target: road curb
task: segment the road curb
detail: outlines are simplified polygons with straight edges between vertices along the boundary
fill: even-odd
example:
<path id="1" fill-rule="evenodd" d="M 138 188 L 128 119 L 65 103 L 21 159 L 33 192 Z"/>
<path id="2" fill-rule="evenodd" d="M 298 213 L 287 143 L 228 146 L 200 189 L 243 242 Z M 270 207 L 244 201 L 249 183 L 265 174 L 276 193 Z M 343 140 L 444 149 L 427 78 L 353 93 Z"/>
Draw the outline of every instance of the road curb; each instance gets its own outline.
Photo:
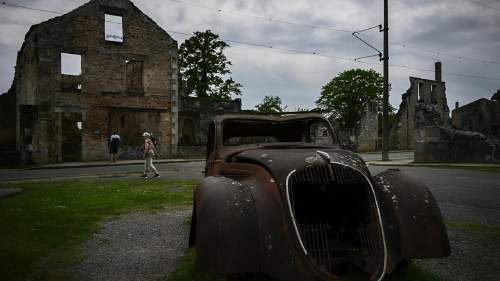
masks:
<path id="1" fill-rule="evenodd" d="M 102 167 L 119 166 L 123 166 L 143 164 L 143 160 L 136 160 L 138 161 L 130 162 L 106 163 L 92 163 L 86 164 L 83 162 L 82 164 L 72 165 L 45 166 L 25 168 L 18 170 L 34 170 L 57 169 L 62 169 L 81 168 Z M 194 162 L 198 162 L 205 161 L 205 159 L 166 159 L 160 160 L 162 159 L 153 161 L 156 164 L 171 163 Z"/>

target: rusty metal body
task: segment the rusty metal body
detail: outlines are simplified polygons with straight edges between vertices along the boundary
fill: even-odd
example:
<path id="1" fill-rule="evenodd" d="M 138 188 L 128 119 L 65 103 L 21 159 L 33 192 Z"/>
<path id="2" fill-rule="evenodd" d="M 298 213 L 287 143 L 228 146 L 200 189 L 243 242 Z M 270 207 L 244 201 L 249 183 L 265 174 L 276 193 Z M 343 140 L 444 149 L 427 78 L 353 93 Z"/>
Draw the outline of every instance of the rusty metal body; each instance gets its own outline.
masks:
<path id="1" fill-rule="evenodd" d="M 226 115 L 217 117 L 210 126 L 207 150 L 206 177 L 195 191 L 190 246 L 197 246 L 199 270 L 225 274 L 242 273 L 262 273 L 277 280 L 338 280 L 338 276 L 348 269 L 355 267 L 367 273 L 371 280 L 380 280 L 401 262 L 413 258 L 445 257 L 451 253 L 446 230 L 439 209 L 429 190 L 419 181 L 397 170 L 389 170 L 372 178 L 362 159 L 354 153 L 340 149 L 335 143 L 335 134 L 327 120 L 316 114 L 299 114 L 287 116 Z M 325 135 L 331 139 L 325 143 Z M 315 138 L 314 134 L 324 136 Z"/>

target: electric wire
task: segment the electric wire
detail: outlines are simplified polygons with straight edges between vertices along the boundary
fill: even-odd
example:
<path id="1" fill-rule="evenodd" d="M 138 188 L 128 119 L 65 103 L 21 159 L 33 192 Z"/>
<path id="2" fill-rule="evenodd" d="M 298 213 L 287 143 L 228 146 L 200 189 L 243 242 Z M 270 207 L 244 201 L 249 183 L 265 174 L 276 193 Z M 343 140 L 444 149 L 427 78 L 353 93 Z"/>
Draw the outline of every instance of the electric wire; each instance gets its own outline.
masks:
<path id="1" fill-rule="evenodd" d="M 319 30 L 323 30 L 343 32 L 352 34 L 353 30 L 322 26 L 304 24 L 276 19 L 265 17 L 239 12 L 231 11 L 223 9 L 206 6 L 201 4 L 178 0 L 168 0 L 182 5 L 196 7 L 221 13 L 231 14 L 231 15 L 248 17 L 272 23 L 286 24 L 295 26 L 300 27 Z M 410 45 L 404 42 L 400 41 L 390 41 L 389 43 L 393 45 L 397 45 L 404 48 L 410 49 L 421 52 L 432 54 L 439 56 L 444 56 L 460 60 L 467 60 L 474 61 L 480 63 L 496 64 L 500 64 L 500 61 L 482 59 L 471 57 L 459 55 L 451 54 L 442 50 L 433 50 Z M 378 37 L 367 34 L 363 35 L 378 39 Z M 365 30 L 369 30 L 379 26 L 378 25 L 371 28 Z"/>
<path id="2" fill-rule="evenodd" d="M 196 7 L 221 13 L 225 13 L 237 16 L 244 16 L 272 23 L 285 24 L 300 27 L 321 30 L 335 31 L 348 33 L 352 33 L 353 31 L 346 29 L 305 24 L 270 18 L 239 12 L 231 11 L 223 9 L 206 6 L 201 4 L 178 0 L 169 0 L 169 1 L 183 5 Z M 480 63 L 500 65 L 500 61 L 481 59 L 467 56 L 452 54 L 448 51 L 436 49 L 435 50 L 414 46 L 401 41 L 390 41 L 389 43 L 393 45 L 397 45 L 400 47 L 413 50 L 424 53 L 435 55 L 438 57 L 446 57 L 461 60 L 467 60 Z M 13 4 L 6 2 L 2 2 L 3 5 L 8 6 L 27 9 L 37 11 L 63 15 L 64 13 L 43 9 L 29 7 L 21 5 Z M 367 34 L 363 34 L 366 36 L 378 39 L 378 37 Z M 108 22 L 118 24 L 122 24 L 117 22 L 107 21 Z M 373 28 L 369 28 L 368 30 Z"/>
<path id="3" fill-rule="evenodd" d="M 338 60 L 353 62 L 355 63 L 369 65 L 381 66 L 381 62 L 371 62 L 355 60 L 354 58 L 349 58 L 331 55 L 320 52 L 300 50 L 274 46 L 267 44 L 223 38 L 223 40 L 232 43 L 251 46 L 275 50 L 293 53 L 301 54 L 310 55 Z M 453 72 L 444 71 L 441 73 L 455 76 L 467 78 L 489 80 L 500 81 L 500 78 L 479 75 L 459 73 Z M 8 6 L 49 13 L 62 15 L 63 13 L 55 11 L 35 8 L 19 5 L 2 2 L 3 5 Z M 406 69 L 423 72 L 434 72 L 434 70 L 429 69 L 425 69 L 404 65 L 390 64 L 391 67 Z M 191 36 L 192 34 L 184 32 L 171 30 L 166 30 L 167 32 L 184 35 L 185 36 Z M 170 0 L 173 1 L 178 1 L 176 0 Z"/>
<path id="4" fill-rule="evenodd" d="M 500 8 L 496 8 L 483 3 L 478 1 L 472 0 L 467 0 L 470 2 L 483 7 L 498 11 L 500 11 Z"/>

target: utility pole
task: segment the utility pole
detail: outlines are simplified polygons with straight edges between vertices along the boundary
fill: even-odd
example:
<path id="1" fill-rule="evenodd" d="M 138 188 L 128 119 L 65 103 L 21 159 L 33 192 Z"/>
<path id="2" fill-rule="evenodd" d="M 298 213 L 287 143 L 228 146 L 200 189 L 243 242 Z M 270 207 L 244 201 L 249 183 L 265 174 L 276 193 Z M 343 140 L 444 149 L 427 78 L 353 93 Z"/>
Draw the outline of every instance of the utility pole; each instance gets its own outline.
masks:
<path id="1" fill-rule="evenodd" d="M 383 95 L 382 112 L 383 110 L 382 123 L 382 161 L 389 161 L 389 115 L 389 107 L 388 109 L 389 101 L 389 63 L 388 33 L 389 29 L 388 24 L 388 0 L 384 0 L 384 26 L 383 30 L 384 34 L 383 65 L 383 86 L 384 90 Z"/>

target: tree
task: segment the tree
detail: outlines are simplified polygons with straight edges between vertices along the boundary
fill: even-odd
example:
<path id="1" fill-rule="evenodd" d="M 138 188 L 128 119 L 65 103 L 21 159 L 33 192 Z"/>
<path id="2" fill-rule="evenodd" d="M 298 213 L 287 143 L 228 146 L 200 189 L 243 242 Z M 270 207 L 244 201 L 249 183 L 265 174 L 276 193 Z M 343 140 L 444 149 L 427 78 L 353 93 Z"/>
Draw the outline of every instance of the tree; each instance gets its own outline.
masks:
<path id="1" fill-rule="evenodd" d="M 198 97 L 208 97 L 216 101 L 223 101 L 231 99 L 231 94 L 237 95 L 241 95 L 241 84 L 236 82 L 230 77 L 226 79 L 227 75 L 231 73 L 228 67 L 232 64 L 226 57 L 222 51 L 230 45 L 219 39 L 219 35 L 213 33 L 209 30 L 202 32 L 195 32 L 194 35 L 181 44 L 179 51 L 180 64 L 180 68 L 186 92 L 194 94 Z"/>
<path id="2" fill-rule="evenodd" d="M 497 90 L 495 94 L 491 97 L 491 100 L 494 101 L 500 102 L 500 89 L 498 90 Z"/>
<path id="3" fill-rule="evenodd" d="M 328 112 L 329 117 L 340 121 L 340 127 L 347 129 L 358 129 L 360 121 L 364 114 L 366 107 L 369 103 L 376 102 L 379 109 L 381 104 L 383 91 L 383 77 L 374 70 L 352 69 L 340 73 L 329 82 L 322 87 L 320 98 L 315 102 L 319 107 Z"/>
<path id="4" fill-rule="evenodd" d="M 282 104 L 280 97 L 270 95 L 272 96 L 265 96 L 260 104 L 256 105 L 255 107 L 259 112 L 264 113 L 278 113 L 283 112 L 285 111 L 287 107 L 283 107 Z"/>

